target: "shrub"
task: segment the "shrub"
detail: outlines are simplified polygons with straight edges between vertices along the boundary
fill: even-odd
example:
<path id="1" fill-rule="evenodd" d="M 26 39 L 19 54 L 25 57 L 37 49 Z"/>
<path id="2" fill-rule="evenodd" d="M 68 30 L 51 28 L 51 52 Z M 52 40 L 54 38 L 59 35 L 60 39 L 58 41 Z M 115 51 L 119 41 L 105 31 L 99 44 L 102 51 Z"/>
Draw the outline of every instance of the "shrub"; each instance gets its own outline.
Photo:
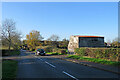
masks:
<path id="1" fill-rule="evenodd" d="M 66 50 L 67 49 L 63 49 L 55 48 L 54 47 L 53 52 L 65 54 L 67 53 Z"/>
<path id="2" fill-rule="evenodd" d="M 66 49 L 61 49 L 51 46 L 37 46 L 36 49 L 41 48 L 42 50 L 43 48 L 46 53 L 52 52 L 55 53 L 59 53 L 66 54 L 66 52 L 67 54 Z"/>
<path id="3" fill-rule="evenodd" d="M 45 52 L 52 52 L 53 47 L 51 46 L 38 46 L 37 45 L 36 50 L 39 49 L 37 48 L 44 49 Z"/>
<path id="4" fill-rule="evenodd" d="M 54 48 L 53 47 L 52 52 L 56 52 L 57 53 L 58 52 L 58 48 Z"/>
<path id="5" fill-rule="evenodd" d="M 119 50 L 116 48 L 76 48 L 75 51 L 76 54 L 80 56 L 88 56 L 93 58 L 106 59 L 113 61 L 118 61 L 120 57 L 120 50 L 119 52 L 120 48 Z"/>
<path id="6" fill-rule="evenodd" d="M 58 53 L 66 54 L 66 52 L 67 54 L 66 49 L 58 49 Z"/>
<path id="7" fill-rule="evenodd" d="M 86 48 L 76 48 L 75 51 L 76 54 L 80 56 L 85 56 L 86 54 Z"/>
<path id="8" fill-rule="evenodd" d="M 30 48 L 30 51 L 35 51 L 35 49 Z"/>
<path id="9" fill-rule="evenodd" d="M 53 47 L 52 49 L 52 47 L 51 47 L 42 48 L 46 51 L 44 52 L 52 52 Z"/>

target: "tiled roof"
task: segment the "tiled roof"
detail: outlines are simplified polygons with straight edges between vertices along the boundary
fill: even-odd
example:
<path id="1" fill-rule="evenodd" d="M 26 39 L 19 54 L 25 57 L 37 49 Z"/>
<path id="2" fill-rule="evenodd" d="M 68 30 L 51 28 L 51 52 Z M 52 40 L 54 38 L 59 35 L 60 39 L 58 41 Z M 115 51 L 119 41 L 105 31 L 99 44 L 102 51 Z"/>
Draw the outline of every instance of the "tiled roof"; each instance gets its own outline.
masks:
<path id="1" fill-rule="evenodd" d="M 74 35 L 77 37 L 103 37 L 101 36 L 86 36 Z"/>

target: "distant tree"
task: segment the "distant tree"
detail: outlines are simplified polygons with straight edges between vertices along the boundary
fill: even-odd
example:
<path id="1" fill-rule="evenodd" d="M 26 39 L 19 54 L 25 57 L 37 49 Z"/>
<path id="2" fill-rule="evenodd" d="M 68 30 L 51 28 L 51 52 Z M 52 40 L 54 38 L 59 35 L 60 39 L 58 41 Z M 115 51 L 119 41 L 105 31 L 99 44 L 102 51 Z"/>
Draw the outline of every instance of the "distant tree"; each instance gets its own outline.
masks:
<path id="1" fill-rule="evenodd" d="M 26 39 L 25 41 L 24 39 L 22 42 L 22 45 L 26 45 L 27 43 Z"/>
<path id="2" fill-rule="evenodd" d="M 57 41 L 59 40 L 59 36 L 53 34 L 53 35 L 48 38 L 47 40 L 50 41 L 52 46 L 58 47 L 58 42 Z"/>
<path id="3" fill-rule="evenodd" d="M 107 40 L 106 44 L 107 43 L 106 45 L 107 47 L 111 47 L 112 45 L 111 46 L 112 42 L 111 40 Z"/>
<path id="4" fill-rule="evenodd" d="M 2 46 L 7 47 L 8 47 L 8 43 L 9 44 L 7 39 L 3 37 L 1 37 Z"/>
<path id="5" fill-rule="evenodd" d="M 69 41 L 69 39 L 68 41 L 65 37 L 62 41 L 64 42 Z"/>
<path id="6" fill-rule="evenodd" d="M 59 40 L 59 36 L 53 34 L 53 35 L 48 38 L 49 41 L 58 41 Z"/>
<path id="7" fill-rule="evenodd" d="M 27 36 L 26 34 L 26 38 L 27 40 L 26 41 L 29 48 L 34 49 L 35 49 L 38 44 L 41 44 L 39 42 L 44 38 L 41 36 L 39 31 L 32 30 Z"/>
<path id="8" fill-rule="evenodd" d="M 11 45 L 12 46 L 14 47 L 16 45 L 18 45 L 18 41 L 20 41 L 20 37 L 21 38 L 19 33 L 18 32 L 17 30 L 16 32 L 16 24 L 15 26 L 16 23 L 11 19 L 5 19 L 7 20 L 3 21 L 2 28 L 2 36 L 1 40 L 2 38 L 2 43 L 6 45 L 7 47 L 7 44 L 9 48 L 8 48 L 10 52 Z M 15 47 L 15 48 L 16 48 L 17 47 Z"/>
<path id="9" fill-rule="evenodd" d="M 116 38 L 112 40 L 114 41 L 111 42 L 112 47 L 120 47 L 120 38 Z"/>
<path id="10" fill-rule="evenodd" d="M 63 42 L 60 42 L 59 46 L 63 48 L 67 48 L 68 47 L 69 39 L 68 41 L 65 37 L 62 41 Z"/>
<path id="11" fill-rule="evenodd" d="M 15 33 L 15 34 L 11 41 L 12 41 L 12 47 L 15 49 L 21 48 L 19 47 L 22 45 L 21 38 L 21 33 L 17 33 L 19 32 Z"/>

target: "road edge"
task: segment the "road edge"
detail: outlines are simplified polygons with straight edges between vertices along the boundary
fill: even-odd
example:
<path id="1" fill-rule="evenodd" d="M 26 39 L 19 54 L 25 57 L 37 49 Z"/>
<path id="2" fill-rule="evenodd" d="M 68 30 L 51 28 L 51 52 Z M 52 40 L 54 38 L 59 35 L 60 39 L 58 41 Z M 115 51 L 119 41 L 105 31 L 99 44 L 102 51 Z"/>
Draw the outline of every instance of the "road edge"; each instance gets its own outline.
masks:
<path id="1" fill-rule="evenodd" d="M 118 72 L 117 72 L 105 69 L 91 65 L 79 62 L 77 62 L 74 60 L 73 60 L 62 58 L 59 59 L 69 61 L 74 63 L 79 64 L 86 66 L 92 67 L 98 69 L 110 72 L 117 74 L 120 74 L 119 70 Z"/>

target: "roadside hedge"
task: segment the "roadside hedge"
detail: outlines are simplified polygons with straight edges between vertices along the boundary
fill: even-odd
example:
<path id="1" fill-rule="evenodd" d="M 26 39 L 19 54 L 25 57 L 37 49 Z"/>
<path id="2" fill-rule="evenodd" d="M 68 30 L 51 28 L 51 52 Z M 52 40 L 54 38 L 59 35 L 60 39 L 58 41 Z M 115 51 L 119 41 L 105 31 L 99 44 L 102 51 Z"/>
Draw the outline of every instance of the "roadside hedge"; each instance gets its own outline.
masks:
<path id="1" fill-rule="evenodd" d="M 52 52 L 53 47 L 49 46 L 37 46 L 36 49 L 37 51 L 38 48 L 46 50 L 44 51 L 46 52 Z"/>
<path id="2" fill-rule="evenodd" d="M 66 49 L 64 49 L 54 48 L 52 52 L 59 53 L 61 53 L 66 54 L 66 52 L 67 54 Z"/>
<path id="3" fill-rule="evenodd" d="M 39 46 L 35 49 L 37 50 L 38 48 L 45 49 L 43 50 L 47 53 L 48 52 L 61 53 L 66 54 L 66 52 L 67 54 L 66 49 L 61 49 L 51 46 Z"/>
<path id="4" fill-rule="evenodd" d="M 20 54 L 20 50 L 9 50 L 11 51 L 3 49 L 1 50 L 0 51 L 1 53 L 2 51 L 2 56 L 8 56 L 15 55 L 19 55 Z"/>
<path id="5" fill-rule="evenodd" d="M 120 61 L 119 58 L 120 60 L 120 47 L 119 49 L 117 48 L 76 48 L 75 51 L 76 54 L 80 56 L 86 56 L 94 58 L 105 59 L 113 61 Z"/>

